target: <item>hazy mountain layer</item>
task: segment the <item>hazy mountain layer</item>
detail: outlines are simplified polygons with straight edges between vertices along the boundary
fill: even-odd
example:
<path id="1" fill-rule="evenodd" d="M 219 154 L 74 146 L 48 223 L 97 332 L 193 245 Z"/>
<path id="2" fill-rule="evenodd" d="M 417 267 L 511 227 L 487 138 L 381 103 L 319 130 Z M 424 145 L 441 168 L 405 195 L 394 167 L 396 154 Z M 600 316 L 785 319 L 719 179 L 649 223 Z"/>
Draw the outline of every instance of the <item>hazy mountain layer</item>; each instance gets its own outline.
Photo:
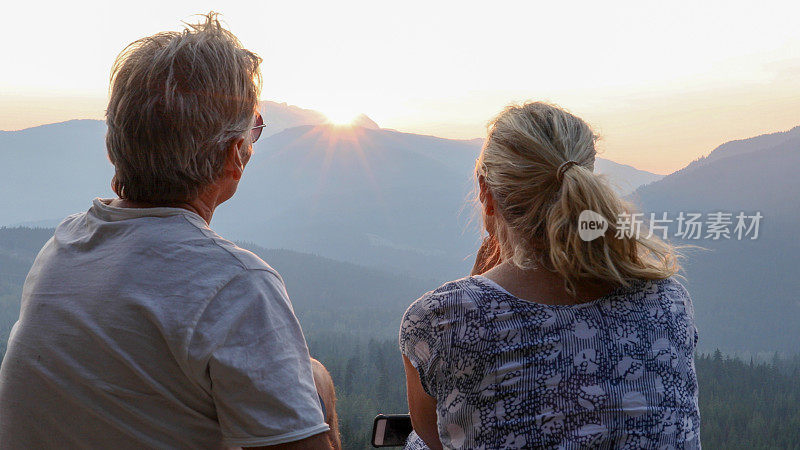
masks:
<path id="1" fill-rule="evenodd" d="M 609 177 L 611 182 L 621 194 L 626 195 L 631 193 L 638 188 L 663 178 L 661 175 L 637 169 L 629 165 L 621 164 L 607 159 L 597 158 L 595 164 L 595 172 L 605 174 Z"/>
<path id="2" fill-rule="evenodd" d="M 4 167 L 4 173 L 0 180 L 0 226 L 31 221 L 44 221 L 49 225 L 72 213 L 86 210 L 91 204 L 91 199 L 98 196 L 107 197 L 112 195 L 110 184 L 114 171 L 107 157 L 104 139 L 106 128 L 105 122 L 93 120 L 76 120 L 36 127 L 18 131 L 0 132 L 0 167 Z"/>
<path id="3" fill-rule="evenodd" d="M 422 276 L 449 277 L 463 273 L 477 238 L 477 225 L 469 223 L 473 211 L 469 203 L 475 159 L 480 151 L 482 140 L 451 140 L 378 129 L 376 124 L 364 115 L 355 120 L 367 128 L 326 125 L 295 127 L 302 123 L 318 124 L 327 120 L 320 113 L 284 104 L 263 101 L 262 110 L 268 125 L 267 134 L 289 127 L 275 135 L 263 137 L 256 147 L 256 153 L 242 184 L 240 194 L 219 210 L 213 225 L 230 236 L 247 239 L 263 245 L 311 251 L 340 259 L 412 272 Z M 109 186 L 113 171 L 104 151 L 104 123 L 97 121 L 72 121 L 0 134 L 0 165 L 16 168 L 0 181 L 0 225 L 55 226 L 64 216 L 87 209 L 93 196 L 113 196 Z M 656 175 L 598 159 L 598 168 L 624 184 L 647 182 Z"/>

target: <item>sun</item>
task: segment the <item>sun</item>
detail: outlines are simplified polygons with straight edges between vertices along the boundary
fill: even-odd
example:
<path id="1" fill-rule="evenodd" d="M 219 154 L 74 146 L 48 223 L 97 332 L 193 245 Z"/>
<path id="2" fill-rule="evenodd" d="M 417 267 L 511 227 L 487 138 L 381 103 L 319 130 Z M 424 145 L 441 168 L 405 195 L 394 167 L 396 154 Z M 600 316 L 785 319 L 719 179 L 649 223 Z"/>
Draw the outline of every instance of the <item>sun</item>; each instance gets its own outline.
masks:
<path id="1" fill-rule="evenodd" d="M 340 109 L 333 109 L 325 111 L 325 116 L 331 124 L 343 126 L 352 125 L 359 113 L 356 111 L 342 108 Z"/>

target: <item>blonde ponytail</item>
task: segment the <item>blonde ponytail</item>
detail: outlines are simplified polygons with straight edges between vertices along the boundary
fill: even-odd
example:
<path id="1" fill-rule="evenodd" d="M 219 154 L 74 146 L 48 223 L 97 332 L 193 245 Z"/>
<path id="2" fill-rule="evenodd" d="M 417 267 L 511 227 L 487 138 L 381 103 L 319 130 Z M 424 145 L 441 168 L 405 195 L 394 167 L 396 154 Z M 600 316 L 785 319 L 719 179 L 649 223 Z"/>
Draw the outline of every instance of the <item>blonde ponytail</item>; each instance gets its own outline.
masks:
<path id="1" fill-rule="evenodd" d="M 584 121 L 556 106 L 540 102 L 508 107 L 491 122 L 489 135 L 479 158 L 477 170 L 484 180 L 495 202 L 498 217 L 492 222 L 502 247 L 503 258 L 524 269 L 540 266 L 557 273 L 565 280 L 565 288 L 574 295 L 577 282 L 606 282 L 626 286 L 635 280 L 668 278 L 680 271 L 676 248 L 648 233 L 617 233 L 617 218 L 633 213 L 633 207 L 619 196 L 602 176 L 593 173 L 596 136 Z M 580 237 L 579 215 L 586 210 L 595 212 L 608 220 L 608 228 L 601 238 L 586 241 Z"/>

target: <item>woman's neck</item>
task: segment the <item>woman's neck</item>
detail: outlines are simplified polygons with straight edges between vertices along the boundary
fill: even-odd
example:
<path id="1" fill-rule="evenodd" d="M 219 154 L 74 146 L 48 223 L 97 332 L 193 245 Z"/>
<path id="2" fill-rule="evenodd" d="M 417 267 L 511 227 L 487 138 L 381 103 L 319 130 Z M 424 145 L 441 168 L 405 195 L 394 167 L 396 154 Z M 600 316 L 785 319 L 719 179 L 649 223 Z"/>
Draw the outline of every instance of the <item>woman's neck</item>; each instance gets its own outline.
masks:
<path id="1" fill-rule="evenodd" d="M 521 269 L 511 262 L 508 259 L 482 275 L 495 282 L 517 298 L 538 303 L 556 305 L 567 305 L 583 303 L 605 296 L 612 292 L 616 286 L 612 283 L 605 282 L 595 283 L 589 282 L 577 283 L 575 287 L 576 295 L 569 294 L 566 289 L 563 277 L 556 273 L 540 267 L 529 269 Z"/>

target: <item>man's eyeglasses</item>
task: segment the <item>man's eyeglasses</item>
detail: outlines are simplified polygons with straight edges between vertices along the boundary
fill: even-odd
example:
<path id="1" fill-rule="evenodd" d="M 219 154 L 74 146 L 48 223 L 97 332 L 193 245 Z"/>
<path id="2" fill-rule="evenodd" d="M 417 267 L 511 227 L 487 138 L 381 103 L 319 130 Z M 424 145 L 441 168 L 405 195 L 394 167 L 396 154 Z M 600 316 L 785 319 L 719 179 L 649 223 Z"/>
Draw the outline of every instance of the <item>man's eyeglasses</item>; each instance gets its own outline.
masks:
<path id="1" fill-rule="evenodd" d="M 256 112 L 256 117 L 255 124 L 251 130 L 251 143 L 255 143 L 259 139 L 266 124 L 264 122 L 263 118 L 259 112 Z"/>

